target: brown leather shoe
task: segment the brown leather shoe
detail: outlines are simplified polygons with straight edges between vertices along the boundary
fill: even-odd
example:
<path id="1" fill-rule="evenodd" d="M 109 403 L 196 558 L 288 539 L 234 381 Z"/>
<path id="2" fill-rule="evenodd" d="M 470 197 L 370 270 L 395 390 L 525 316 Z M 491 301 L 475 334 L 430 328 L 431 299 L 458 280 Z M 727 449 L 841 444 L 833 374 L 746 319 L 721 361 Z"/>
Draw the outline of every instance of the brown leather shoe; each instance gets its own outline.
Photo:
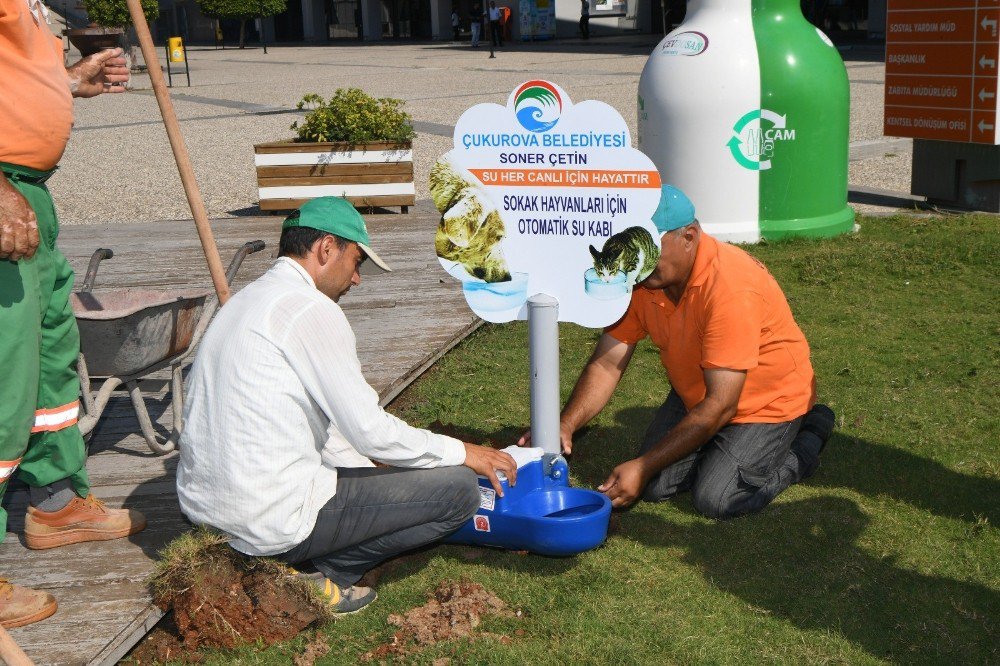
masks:
<path id="1" fill-rule="evenodd" d="M 136 533 L 145 528 L 146 520 L 142 513 L 131 509 L 110 509 L 91 494 L 86 498 L 75 497 L 68 505 L 59 511 L 47 512 L 29 506 L 25 519 L 25 535 L 28 548 L 35 549 L 47 549 L 81 542 L 116 539 Z"/>
<path id="2" fill-rule="evenodd" d="M 51 616 L 56 612 L 57 606 L 56 600 L 49 593 L 11 584 L 5 579 L 0 578 L 0 624 L 5 628 L 19 627 L 39 621 Z"/>

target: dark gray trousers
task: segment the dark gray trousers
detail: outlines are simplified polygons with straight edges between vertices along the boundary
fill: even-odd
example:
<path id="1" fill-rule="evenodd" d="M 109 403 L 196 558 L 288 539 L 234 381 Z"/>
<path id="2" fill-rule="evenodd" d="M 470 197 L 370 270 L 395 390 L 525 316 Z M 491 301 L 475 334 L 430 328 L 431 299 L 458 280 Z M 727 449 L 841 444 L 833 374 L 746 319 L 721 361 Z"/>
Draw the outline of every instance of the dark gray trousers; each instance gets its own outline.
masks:
<path id="1" fill-rule="evenodd" d="M 370 569 L 383 560 L 432 542 L 453 532 L 474 515 L 480 505 L 477 477 L 471 469 L 462 466 L 421 470 L 390 468 L 338 468 L 337 494 L 320 510 L 314 529 L 307 539 L 292 549 L 278 556 L 280 560 L 293 564 L 309 561 L 328 578 L 341 587 L 353 585 Z"/>
<path id="2" fill-rule="evenodd" d="M 818 466 L 822 440 L 813 433 L 800 430 L 805 417 L 800 417 L 791 421 L 779 423 L 730 424 L 724 427 L 703 446 L 659 472 L 647 485 L 642 498 L 648 501 L 661 501 L 691 489 L 693 505 L 699 513 L 712 518 L 723 519 L 756 512 L 762 509 L 787 487 L 811 475 Z M 648 427 L 640 451 L 640 455 L 653 448 L 688 412 L 679 396 L 672 390 Z"/>

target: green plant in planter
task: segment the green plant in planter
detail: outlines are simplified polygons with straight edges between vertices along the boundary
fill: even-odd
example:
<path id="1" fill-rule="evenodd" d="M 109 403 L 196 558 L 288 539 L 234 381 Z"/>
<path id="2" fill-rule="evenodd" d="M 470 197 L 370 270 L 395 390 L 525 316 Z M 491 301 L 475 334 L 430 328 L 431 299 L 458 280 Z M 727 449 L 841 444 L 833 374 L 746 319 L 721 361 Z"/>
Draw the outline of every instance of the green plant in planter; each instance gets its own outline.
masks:
<path id="1" fill-rule="evenodd" d="M 356 88 L 337 89 L 328 101 L 314 93 L 306 94 L 296 108 L 309 110 L 303 121 L 293 123 L 290 128 L 297 131 L 297 142 L 346 142 L 352 145 L 373 142 L 407 143 L 415 137 L 411 116 L 403 110 L 404 101 L 392 98 L 375 98 Z"/>
<path id="2" fill-rule="evenodd" d="M 131 18 L 125 0 L 83 0 L 83 6 L 87 13 L 89 20 L 97 25 L 112 28 L 125 28 L 132 24 Z M 147 21 L 151 23 L 159 17 L 159 0 L 139 0 Z"/>

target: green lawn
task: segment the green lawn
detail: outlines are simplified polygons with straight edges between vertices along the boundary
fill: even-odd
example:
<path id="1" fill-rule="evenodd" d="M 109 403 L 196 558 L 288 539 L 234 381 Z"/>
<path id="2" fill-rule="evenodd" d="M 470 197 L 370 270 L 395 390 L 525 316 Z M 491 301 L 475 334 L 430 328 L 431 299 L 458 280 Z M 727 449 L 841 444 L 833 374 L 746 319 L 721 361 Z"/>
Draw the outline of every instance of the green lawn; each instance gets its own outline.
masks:
<path id="1" fill-rule="evenodd" d="M 785 492 L 760 515 L 718 523 L 695 515 L 687 496 L 663 504 L 641 504 L 619 516 L 617 530 L 603 547 L 575 558 L 558 559 L 454 546 L 437 547 L 402 561 L 382 577 L 376 606 L 321 629 L 333 649 L 320 663 L 351 663 L 393 635 L 385 618 L 423 603 L 440 580 L 468 577 L 525 612 L 521 619 L 487 619 L 480 628 L 493 637 L 438 644 L 410 657 L 419 664 L 450 656 L 458 663 L 878 663 L 1000 663 L 1000 432 L 998 414 L 1000 218 L 967 217 L 862 219 L 859 234 L 821 242 L 797 241 L 751 247 L 780 282 L 811 345 L 821 399 L 836 411 L 839 425 L 814 478 Z M 484 327 L 438 363 L 392 407 L 413 424 L 450 423 L 474 440 L 511 444 L 529 423 L 527 328 L 521 323 Z M 571 467 L 576 485 L 594 487 L 617 462 L 627 459 L 668 388 L 655 348 L 643 343 L 611 404 L 578 438 Z M 561 330 L 562 386 L 565 399 L 599 333 L 565 324 Z M 208 660 L 287 663 L 309 637 L 268 650 L 215 653 Z"/>

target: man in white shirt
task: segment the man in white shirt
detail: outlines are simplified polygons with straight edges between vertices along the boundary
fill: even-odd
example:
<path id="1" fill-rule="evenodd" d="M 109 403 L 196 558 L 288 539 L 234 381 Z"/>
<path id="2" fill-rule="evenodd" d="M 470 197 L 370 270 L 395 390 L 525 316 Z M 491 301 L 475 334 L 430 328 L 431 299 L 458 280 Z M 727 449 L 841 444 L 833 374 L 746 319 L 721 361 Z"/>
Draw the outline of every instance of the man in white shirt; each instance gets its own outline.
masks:
<path id="1" fill-rule="evenodd" d="M 503 47 L 502 36 L 502 31 L 501 21 L 502 17 L 500 8 L 497 7 L 495 0 L 490 0 L 488 8 L 488 18 L 490 26 L 492 46 L 497 47 Z"/>
<path id="2" fill-rule="evenodd" d="M 235 550 L 251 556 L 275 556 L 289 563 L 311 562 L 319 572 L 314 579 L 337 612 L 355 612 L 375 599 L 375 591 L 355 585 L 366 571 L 385 559 L 436 540 L 459 528 L 480 507 L 476 473 L 488 477 L 500 493 L 497 470 L 516 480 L 516 464 L 509 454 L 412 427 L 381 409 L 376 392 L 363 377 L 352 329 L 337 302 L 351 287 L 360 283 L 359 267 L 367 259 L 385 272 L 390 269 L 372 250 L 363 219 L 348 201 L 333 196 L 310 200 L 283 222 L 278 259 L 268 272 L 238 293 L 221 309 L 206 333 L 190 376 L 177 478 L 180 508 L 191 521 L 225 531 Z M 376 469 L 370 459 L 387 465 Z"/>

